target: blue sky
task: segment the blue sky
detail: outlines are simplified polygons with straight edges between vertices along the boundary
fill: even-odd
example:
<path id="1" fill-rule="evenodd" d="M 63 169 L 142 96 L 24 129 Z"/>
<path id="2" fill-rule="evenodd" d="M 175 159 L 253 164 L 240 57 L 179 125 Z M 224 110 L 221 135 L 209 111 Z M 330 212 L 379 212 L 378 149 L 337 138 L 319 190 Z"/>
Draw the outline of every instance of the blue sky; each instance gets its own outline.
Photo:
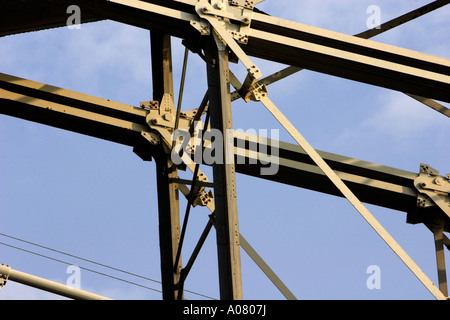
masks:
<path id="1" fill-rule="evenodd" d="M 128 147 L 6 116 L 0 116 L 0 207 L 2 220 L 0 232 L 160 281 L 155 165 L 141 160 Z M 345 199 L 238 175 L 237 182 L 240 231 L 251 244 L 299 299 L 432 299 L 432 296 Z M 450 131 L 449 119 L 400 93 L 308 71 L 303 71 L 269 87 L 269 96 L 311 144 L 317 149 L 418 173 L 420 163 L 426 163 L 446 174 L 450 172 L 448 139 Z M 152 100 L 149 31 L 113 22 L 100 22 L 83 25 L 80 30 L 63 28 L 0 38 L 0 72 L 9 74 L 136 106 L 142 101 Z M 367 9 L 370 5 L 379 5 L 382 23 L 423 5 L 430 1 L 349 0 L 333 1 L 284 1 L 281 7 L 272 0 L 266 0 L 258 6 L 271 15 L 348 34 L 354 34 L 366 29 Z M 449 20 L 450 7 L 446 7 L 379 36 L 374 40 L 450 59 Z M 155 291 L 108 278 L 85 270 L 81 270 L 81 288 L 116 299 L 161 299 L 161 286 L 157 283 L 133 277 L 0 236 L 0 241 L 150 287 Z M 407 225 L 405 213 L 368 205 L 367 207 L 431 279 L 437 281 L 432 234 L 423 225 Z M 63 283 L 68 279 L 65 265 L 0 244 L 0 263 L 10 264 L 12 268 Z M 212 231 L 184 287 L 212 298 L 219 298 L 215 236 Z M 280 129 L 281 141 L 293 142 L 260 103 L 236 101 L 233 105 L 234 128 Z M 245 299 L 282 299 L 284 298 L 242 250 L 243 293 Z M 206 89 L 205 67 L 200 59 L 190 54 L 183 109 L 189 110 L 198 106 Z M 195 208 L 191 213 L 183 256 L 186 262 L 207 221 L 208 210 Z M 54 295 L 9 282 L 0 292 L 0 299 L 55 299 Z M 173 39 L 174 87 L 178 88 L 184 50 L 179 39 Z M 378 290 L 368 290 L 366 269 L 372 265 L 380 266 L 382 287 Z M 265 76 L 279 70 L 284 66 L 254 59 Z M 242 65 L 231 65 L 236 74 L 243 75 Z M 187 299 L 203 298 L 187 292 Z M 179 211 L 184 212 L 185 202 L 181 202 Z"/>

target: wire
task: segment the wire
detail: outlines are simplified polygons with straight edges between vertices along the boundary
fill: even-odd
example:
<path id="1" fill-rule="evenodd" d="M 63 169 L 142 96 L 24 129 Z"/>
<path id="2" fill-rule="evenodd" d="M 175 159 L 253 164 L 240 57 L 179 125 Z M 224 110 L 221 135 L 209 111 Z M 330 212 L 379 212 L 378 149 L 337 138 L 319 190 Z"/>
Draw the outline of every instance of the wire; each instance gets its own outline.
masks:
<path id="1" fill-rule="evenodd" d="M 78 259 L 84 261 L 101 266 L 107 268 L 120 272 L 150 281 L 161 284 L 161 282 L 150 278 L 133 273 L 120 269 L 100 263 L 84 258 L 74 255 L 61 251 L 41 245 L 28 241 L 2 233 L 0 233 L 0 235 L 25 243 L 38 247 L 51 251 Z"/>
<path id="2" fill-rule="evenodd" d="M 120 281 L 137 286 L 150 290 L 158 292 L 163 292 L 161 290 L 155 289 L 141 284 L 110 275 L 89 268 L 78 266 L 80 269 L 117 280 Z M 2 245 L 22 251 L 28 253 L 45 258 L 51 260 L 61 263 L 69 265 L 73 265 L 74 264 L 69 262 L 58 259 L 38 253 L 18 247 L 8 244 L 1 242 L 0 241 L 0 245 Z M 184 290 L 187 292 L 207 298 L 212 300 L 216 300 L 214 298 L 189 290 Z M 81 258 L 78 259 L 83 260 L 109 268 L 116 270 L 121 270 L 116 268 L 110 267 L 96 262 Z M 149 279 L 138 275 L 134 276 L 145 279 Z M 128 274 L 135 275 L 126 271 L 119 271 L 124 272 Z M 160 283 L 161 282 L 151 279 L 150 280 Z M 26 242 L 28 241 L 18 239 L 17 240 Z M 59 250 L 54 250 L 50 248 L 48 250 L 57 251 Z M 72 255 L 60 252 L 67 255 L 72 256 Z M 35 245 L 37 244 L 29 243 Z"/>
<path id="3" fill-rule="evenodd" d="M 0 235 L 9 238 L 41 248 L 51 251 L 74 258 L 97 265 L 113 270 L 146 280 L 161 284 L 161 281 L 156 280 L 143 276 L 124 270 L 81 257 L 48 247 L 22 239 L 15 237 L 2 233 Z M 79 266 L 80 269 L 107 277 L 124 282 L 158 292 L 163 292 L 160 290 L 156 289 L 117 277 L 91 269 L 84 267 Z M 74 265 L 66 261 L 61 260 L 25 249 L 1 242 L 0 241 L 0 245 L 2 245 L 38 256 L 61 263 L 69 265 Z M 188 290 L 184 290 L 187 292 L 213 300 L 217 300 L 216 299 L 200 293 Z"/>
<path id="4" fill-rule="evenodd" d="M 117 280 L 131 284 L 145 288 L 154 291 L 159 292 L 163 292 L 160 290 L 149 287 L 130 281 L 120 278 L 103 273 L 95 270 L 80 266 L 77 266 L 81 269 L 114 279 Z M 0 245 L 2 245 L 22 251 L 48 259 L 61 263 L 69 265 L 73 265 L 73 264 L 66 261 L 61 260 L 41 254 L 28 250 L 8 244 L 1 242 L 0 241 Z"/>

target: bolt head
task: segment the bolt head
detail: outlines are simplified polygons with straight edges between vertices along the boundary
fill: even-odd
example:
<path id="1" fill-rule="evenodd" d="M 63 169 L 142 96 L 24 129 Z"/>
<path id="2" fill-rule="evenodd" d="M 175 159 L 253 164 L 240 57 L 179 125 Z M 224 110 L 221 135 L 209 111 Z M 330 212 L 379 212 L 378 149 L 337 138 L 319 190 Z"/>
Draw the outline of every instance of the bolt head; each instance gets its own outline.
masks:
<path id="1" fill-rule="evenodd" d="M 221 2 L 220 2 L 216 4 L 216 8 L 219 10 L 224 10 L 225 8 L 225 4 Z"/>
<path id="2" fill-rule="evenodd" d="M 164 118 L 166 121 L 170 121 L 169 122 L 174 120 L 174 116 L 170 113 L 166 113 L 164 114 Z"/>

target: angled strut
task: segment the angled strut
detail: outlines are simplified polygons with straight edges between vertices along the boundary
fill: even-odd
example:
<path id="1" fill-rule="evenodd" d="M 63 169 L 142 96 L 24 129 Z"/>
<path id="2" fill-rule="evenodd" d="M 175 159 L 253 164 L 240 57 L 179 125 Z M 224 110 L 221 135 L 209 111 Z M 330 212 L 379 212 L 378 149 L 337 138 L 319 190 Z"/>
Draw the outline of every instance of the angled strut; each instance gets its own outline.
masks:
<path id="1" fill-rule="evenodd" d="M 329 166 L 317 152 L 273 103 L 268 97 L 264 86 L 255 87 L 254 97 L 259 100 L 287 131 L 299 145 L 311 158 L 315 163 L 348 200 L 369 224 L 423 284 L 437 299 L 445 299 L 447 298 L 432 282 L 427 276 L 408 255 L 359 200 L 340 178 Z M 221 23 L 214 17 L 200 13 L 201 17 L 209 21 L 214 30 L 244 64 L 248 71 L 252 69 L 254 65 L 242 49 L 238 45 Z M 258 68 L 254 67 L 258 72 L 256 76 L 250 74 L 251 78 L 257 79 L 261 78 L 261 74 Z"/>

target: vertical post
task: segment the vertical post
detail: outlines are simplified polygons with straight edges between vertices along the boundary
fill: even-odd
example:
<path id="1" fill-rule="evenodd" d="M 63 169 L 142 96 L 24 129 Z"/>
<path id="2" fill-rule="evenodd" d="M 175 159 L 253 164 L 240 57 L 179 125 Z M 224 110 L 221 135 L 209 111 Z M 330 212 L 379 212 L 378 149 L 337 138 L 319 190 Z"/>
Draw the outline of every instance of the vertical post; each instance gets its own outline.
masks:
<path id="1" fill-rule="evenodd" d="M 174 266 L 177 249 L 179 244 L 180 234 L 179 195 L 177 184 L 174 183 L 169 179 L 177 177 L 177 169 L 169 167 L 168 157 L 162 146 L 154 156 L 156 164 L 158 197 L 159 227 L 161 267 L 163 300 L 174 300 L 178 298 L 178 294 L 177 285 L 180 279 L 181 263 L 181 259 L 179 259 L 178 266 Z M 151 33 L 152 76 L 153 78 L 153 100 L 161 102 L 162 98 L 164 94 L 170 94 L 173 100 L 173 78 L 172 69 L 170 36 L 152 32 Z"/>
<path id="2" fill-rule="evenodd" d="M 242 292 L 241 267 L 240 254 L 239 231 L 237 208 L 234 156 L 228 157 L 226 152 L 233 152 L 227 146 L 227 138 L 233 138 L 226 135 L 232 128 L 231 99 L 229 81 L 228 50 L 218 39 L 211 39 L 205 46 L 207 65 L 208 89 L 210 102 L 209 106 L 212 128 L 217 129 L 223 134 L 222 163 L 217 163 L 213 165 L 215 213 L 217 240 L 220 293 L 221 300 L 239 300 L 243 299 Z"/>
<path id="3" fill-rule="evenodd" d="M 436 256 L 437 268 L 438 274 L 439 288 L 444 295 L 448 297 L 448 292 L 447 281 L 445 261 L 444 244 L 444 227 L 445 221 L 441 218 L 438 223 L 433 226 L 433 230 L 435 244 Z"/>

